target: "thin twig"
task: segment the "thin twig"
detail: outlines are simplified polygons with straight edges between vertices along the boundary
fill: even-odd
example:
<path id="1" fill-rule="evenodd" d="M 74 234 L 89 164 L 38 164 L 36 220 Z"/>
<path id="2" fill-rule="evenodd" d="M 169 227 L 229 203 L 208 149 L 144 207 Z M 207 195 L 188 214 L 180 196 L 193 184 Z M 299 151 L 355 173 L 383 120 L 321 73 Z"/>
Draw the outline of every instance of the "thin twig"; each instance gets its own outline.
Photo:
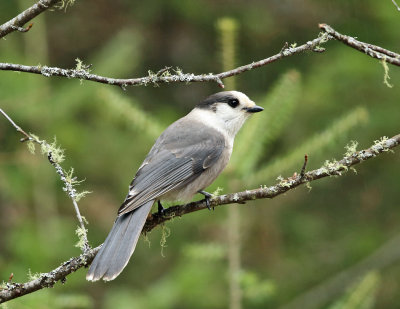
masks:
<path id="1" fill-rule="evenodd" d="M 32 137 L 19 127 L 1 108 L 0 107 L 0 113 L 2 113 L 5 118 L 13 125 L 16 130 L 25 136 L 25 138 L 24 138 L 19 141 L 23 142 L 27 140 L 33 140 Z"/>
<path id="2" fill-rule="evenodd" d="M 374 143 L 370 148 L 356 152 L 343 158 L 335 164 L 328 167 L 324 166 L 318 169 L 306 172 L 302 178 L 299 176 L 287 178 L 272 186 L 266 187 L 213 197 L 210 201 L 211 207 L 217 207 L 222 205 L 239 203 L 245 201 L 268 198 L 272 198 L 285 193 L 303 184 L 334 175 L 341 176 L 352 166 L 375 157 L 382 153 L 387 152 L 396 147 L 400 144 L 400 134 L 390 138 L 382 138 Z M 0 304 L 4 302 L 8 301 L 47 287 L 51 287 L 59 281 L 65 282 L 66 276 L 82 267 L 87 267 L 92 262 L 100 247 L 98 246 L 77 257 L 72 258 L 57 268 L 48 273 L 41 274 L 39 278 L 25 283 L 6 283 L 6 288 L 0 291 Z M 173 206 L 166 209 L 163 215 L 154 213 L 148 218 L 144 227 L 142 233 L 147 233 L 157 226 L 173 218 L 207 208 L 205 200 L 202 200 L 184 205 Z"/>
<path id="3" fill-rule="evenodd" d="M 396 7 L 398 11 L 400 11 L 400 7 L 399 6 L 395 1 L 396 0 L 392 0 L 393 3 Z"/>
<path id="4" fill-rule="evenodd" d="M 40 14 L 53 6 L 61 0 L 39 0 L 39 1 L 15 17 L 4 24 L 0 25 L 0 38 L 1 38 L 14 31 L 26 32 L 30 29 L 32 25 L 30 25 L 26 28 L 23 28 L 23 25 Z"/>
<path id="5" fill-rule="evenodd" d="M 122 87 L 130 86 L 153 85 L 157 85 L 165 83 L 172 83 L 181 82 L 185 83 L 196 82 L 207 82 L 211 81 L 215 82 L 222 88 L 224 88 L 223 79 L 240 74 L 253 69 L 261 67 L 281 59 L 287 57 L 307 51 L 323 52 L 323 50 L 319 45 L 324 43 L 331 38 L 327 35 L 323 35 L 315 39 L 297 47 L 289 47 L 285 48 L 275 55 L 228 71 L 215 74 L 212 73 L 196 75 L 192 73 L 183 73 L 178 70 L 174 74 L 170 74 L 167 68 L 162 69 L 156 73 L 145 77 L 133 78 L 127 79 L 111 78 L 90 73 L 88 70 L 64 69 L 56 67 L 38 66 L 28 66 L 19 64 L 5 63 L 0 63 L 0 70 L 4 70 L 38 74 L 48 77 L 53 76 L 71 78 L 92 81 Z"/>
<path id="6" fill-rule="evenodd" d="M 400 54 L 396 53 L 375 45 L 363 42 L 357 40 L 353 37 L 341 34 L 335 30 L 330 26 L 326 24 L 320 24 L 319 28 L 323 29 L 326 33 L 345 44 L 357 50 L 362 52 L 371 57 L 376 59 L 383 60 L 396 66 L 400 66 Z"/>
<path id="7" fill-rule="evenodd" d="M 76 199 L 77 195 L 77 192 L 72 183 L 68 179 L 66 173 L 61 166 L 55 159 L 52 150 L 47 150 L 47 157 L 49 161 L 54 167 L 59 175 L 64 184 L 64 189 L 68 194 L 71 199 L 74 206 L 75 210 L 83 235 L 82 235 L 84 243 L 83 246 L 84 253 L 90 249 L 86 233 L 86 229 L 81 215 L 79 209 Z M 25 136 L 24 138 L 20 140 L 21 142 L 30 141 L 42 145 L 47 149 L 51 149 L 51 147 L 46 141 L 38 139 L 27 133 L 20 127 L 0 108 L 0 113 L 13 125 L 16 130 Z"/>

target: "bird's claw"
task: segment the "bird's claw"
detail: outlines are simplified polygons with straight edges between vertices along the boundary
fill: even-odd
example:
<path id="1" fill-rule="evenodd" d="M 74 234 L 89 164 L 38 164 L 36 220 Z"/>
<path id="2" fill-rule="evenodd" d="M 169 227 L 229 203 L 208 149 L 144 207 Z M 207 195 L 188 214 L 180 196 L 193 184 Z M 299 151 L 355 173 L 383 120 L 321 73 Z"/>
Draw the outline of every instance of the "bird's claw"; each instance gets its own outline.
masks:
<path id="1" fill-rule="evenodd" d="M 211 211 L 211 207 L 210 200 L 212 198 L 212 194 L 209 193 L 205 191 L 200 190 L 202 191 L 199 191 L 197 192 L 204 195 L 207 208 Z M 215 207 L 212 207 L 213 210 L 215 210 Z"/>
<path id="2" fill-rule="evenodd" d="M 210 210 L 211 210 L 210 202 L 210 198 L 206 196 L 205 199 L 206 205 L 209 211 Z M 213 209 L 214 211 L 214 206 Z"/>

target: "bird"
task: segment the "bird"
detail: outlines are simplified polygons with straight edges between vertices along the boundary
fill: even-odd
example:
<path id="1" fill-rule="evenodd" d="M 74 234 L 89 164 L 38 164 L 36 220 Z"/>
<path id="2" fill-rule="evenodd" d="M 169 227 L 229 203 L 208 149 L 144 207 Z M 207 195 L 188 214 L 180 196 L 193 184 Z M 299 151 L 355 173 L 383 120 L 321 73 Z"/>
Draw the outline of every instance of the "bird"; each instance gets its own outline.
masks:
<path id="1" fill-rule="evenodd" d="M 245 122 L 252 114 L 263 111 L 262 107 L 258 106 L 243 93 L 238 91 L 223 91 L 211 95 L 199 103 L 185 116 L 172 123 L 157 139 L 130 184 L 128 194 L 118 211 L 118 215 L 111 230 L 91 265 L 85 278 L 89 281 L 96 281 L 101 279 L 108 281 L 115 279 L 124 269 L 133 253 L 144 225 L 154 203 L 158 202 L 158 212 L 163 212 L 161 201 L 190 201 L 196 193 L 202 193 L 205 197 L 207 206 L 210 210 L 209 201 L 212 195 L 204 190 L 212 183 L 227 165 L 231 155 L 235 136 Z"/>

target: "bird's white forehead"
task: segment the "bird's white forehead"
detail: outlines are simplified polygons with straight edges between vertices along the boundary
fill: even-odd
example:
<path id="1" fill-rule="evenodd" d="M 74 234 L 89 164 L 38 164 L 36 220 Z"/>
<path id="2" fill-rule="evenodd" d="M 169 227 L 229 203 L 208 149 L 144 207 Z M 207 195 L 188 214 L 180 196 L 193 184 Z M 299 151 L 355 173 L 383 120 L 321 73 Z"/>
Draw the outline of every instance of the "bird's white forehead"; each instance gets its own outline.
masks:
<path id="1" fill-rule="evenodd" d="M 237 91 L 230 91 L 230 92 L 233 96 L 237 97 L 242 104 L 249 107 L 255 106 L 255 103 L 245 94 L 241 92 Z"/>

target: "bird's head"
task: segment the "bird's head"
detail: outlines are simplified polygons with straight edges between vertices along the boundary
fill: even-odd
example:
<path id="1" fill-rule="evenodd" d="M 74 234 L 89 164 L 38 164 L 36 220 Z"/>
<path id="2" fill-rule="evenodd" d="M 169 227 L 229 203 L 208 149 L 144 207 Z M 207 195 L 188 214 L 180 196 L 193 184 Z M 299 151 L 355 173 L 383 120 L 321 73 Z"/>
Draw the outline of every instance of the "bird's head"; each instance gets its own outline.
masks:
<path id="1" fill-rule="evenodd" d="M 264 110 L 263 108 L 257 105 L 243 93 L 238 91 L 225 91 L 216 93 L 208 97 L 196 106 L 194 110 L 201 110 L 207 119 L 202 119 L 202 121 L 207 121 L 214 122 L 215 125 L 219 125 L 229 133 L 234 136 L 235 136 L 247 118 L 253 114 Z"/>

